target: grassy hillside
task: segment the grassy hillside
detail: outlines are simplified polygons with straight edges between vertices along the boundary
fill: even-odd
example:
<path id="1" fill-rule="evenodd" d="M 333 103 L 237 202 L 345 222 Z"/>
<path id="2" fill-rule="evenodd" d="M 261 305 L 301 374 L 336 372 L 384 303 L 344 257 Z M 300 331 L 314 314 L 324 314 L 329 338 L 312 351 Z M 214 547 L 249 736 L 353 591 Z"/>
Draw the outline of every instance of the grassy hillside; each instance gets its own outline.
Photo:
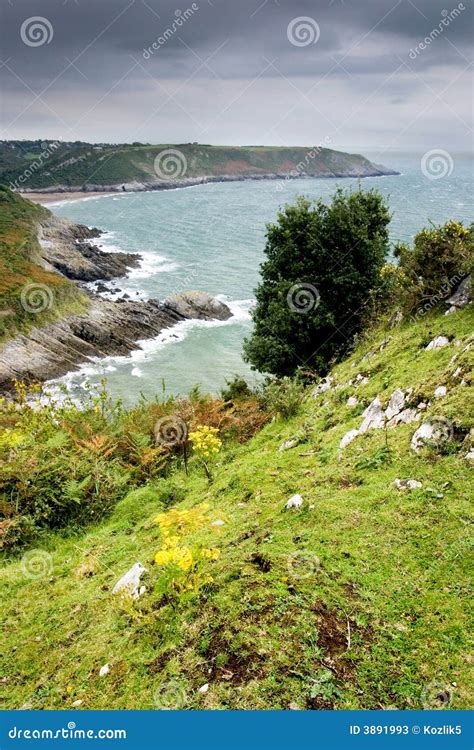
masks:
<path id="1" fill-rule="evenodd" d="M 298 414 L 289 420 L 275 419 L 244 445 L 229 438 L 213 461 L 214 482 L 209 484 L 197 458 L 190 458 L 188 476 L 177 457 L 167 478 L 151 479 L 125 494 L 107 519 L 89 530 L 48 533 L 35 542 L 37 553 L 5 559 L 1 575 L 1 605 L 4 621 L 2 706 L 44 708 L 148 709 L 158 707 L 197 709 L 373 708 L 468 707 L 472 704 L 471 596 L 468 557 L 473 474 L 467 458 L 469 429 L 473 429 L 472 346 L 473 312 L 470 306 L 450 316 L 430 315 L 392 329 L 374 329 L 349 358 L 334 369 L 332 389 L 315 397 L 308 390 Z M 425 414 L 445 418 L 453 424 L 452 440 L 441 452 L 428 447 L 416 454 L 409 447 L 415 424 L 370 431 L 358 437 L 341 453 L 338 446 L 343 435 L 362 421 L 362 410 L 378 395 L 385 406 L 395 388 L 414 388 L 413 401 L 430 403 Z M 181 520 L 180 540 L 194 550 L 203 550 L 196 574 L 154 563 L 155 553 L 166 546 L 166 524 L 170 511 Z M 138 601 L 111 595 L 114 584 L 138 560 L 146 567 L 146 592 Z M 398 491 L 392 483 L 397 479 L 418 479 L 422 488 Z M 440 350 L 426 351 L 427 342 L 442 333 L 451 343 Z M 296 492 L 305 499 L 302 509 L 284 510 L 285 502 Z M 280 444 L 295 436 L 300 444 L 281 452 Z M 128 417 L 129 425 L 143 418 L 143 405 Z M 434 400 L 434 389 L 446 384 L 447 396 Z M 106 445 L 99 434 L 95 441 L 105 456 Z M 59 461 L 62 441 L 52 436 Z M 346 404 L 349 395 L 359 399 L 355 408 Z M 99 668 L 108 664 L 109 672 L 99 677 Z M 359 374 L 368 379 L 349 386 Z"/>
<path id="2" fill-rule="evenodd" d="M 25 332 L 34 325 L 43 325 L 62 316 L 65 312 L 78 309 L 85 304 L 85 297 L 80 292 L 77 286 L 58 274 L 44 269 L 39 263 L 40 253 L 37 237 L 37 225 L 48 218 L 51 212 L 44 208 L 24 199 L 19 195 L 0 185 L 0 341 L 19 332 Z"/>
<path id="3" fill-rule="evenodd" d="M 312 147 L 263 147 L 259 146 L 239 147 L 213 146 L 187 143 L 175 145 L 171 144 L 152 145 L 134 144 L 102 144 L 15 141 L 0 142 L 0 180 L 4 183 L 25 190 L 51 188 L 61 186 L 71 187 L 115 185 L 134 182 L 148 183 L 160 180 L 217 176 L 299 172 L 310 175 L 339 176 L 348 173 L 363 175 L 367 172 L 376 173 L 378 169 L 362 156 Z M 178 163 L 168 171 L 159 155 L 168 148 L 179 152 Z M 155 160 L 158 156 L 159 166 L 155 169 Z"/>

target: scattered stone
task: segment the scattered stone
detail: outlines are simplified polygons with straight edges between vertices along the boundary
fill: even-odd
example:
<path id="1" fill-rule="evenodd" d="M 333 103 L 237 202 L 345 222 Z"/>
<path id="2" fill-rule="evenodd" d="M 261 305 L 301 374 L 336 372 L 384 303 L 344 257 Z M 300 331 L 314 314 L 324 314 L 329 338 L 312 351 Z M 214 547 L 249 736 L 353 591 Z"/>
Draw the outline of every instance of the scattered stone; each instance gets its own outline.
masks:
<path id="1" fill-rule="evenodd" d="M 436 388 L 434 392 L 434 397 L 438 399 L 443 397 L 446 396 L 447 390 L 446 386 L 441 385 Z"/>
<path id="2" fill-rule="evenodd" d="M 141 576 L 146 572 L 146 568 L 139 562 L 138 562 L 132 566 L 116 584 L 112 590 L 112 594 L 115 594 L 123 592 L 127 592 L 133 599 L 137 599 L 145 592 L 145 587 L 139 585 Z"/>
<path id="3" fill-rule="evenodd" d="M 386 418 L 389 420 L 398 414 L 403 410 L 405 403 L 405 395 L 403 391 L 398 387 L 392 394 L 385 412 Z"/>
<path id="4" fill-rule="evenodd" d="M 434 338 L 425 348 L 426 351 L 432 350 L 439 349 L 449 345 L 449 339 L 445 336 L 440 335 Z"/>
<path id="5" fill-rule="evenodd" d="M 451 427 L 448 420 L 439 419 L 433 422 L 426 421 L 416 430 L 412 437 L 410 446 L 413 451 L 419 452 L 421 448 L 428 444 L 433 444 L 436 448 L 440 447 L 450 439 Z"/>
<path id="6" fill-rule="evenodd" d="M 382 352 L 388 344 L 391 341 L 393 337 L 391 336 L 389 336 L 382 341 L 379 348 L 379 351 Z"/>
<path id="7" fill-rule="evenodd" d="M 330 376 L 326 376 L 328 377 L 323 378 L 319 384 L 315 387 L 312 393 L 313 397 L 315 397 L 322 393 L 326 392 L 326 391 L 330 390 L 333 378 Z"/>
<path id="8" fill-rule="evenodd" d="M 418 421 L 419 415 L 415 408 L 408 408 L 393 417 L 387 424 L 388 427 L 394 427 L 400 424 L 407 424 Z"/>
<path id="9" fill-rule="evenodd" d="M 453 307 L 454 310 L 464 308 L 471 300 L 471 276 L 469 275 L 461 282 L 452 296 L 445 300 L 445 304 L 450 305 L 450 311 Z"/>
<path id="10" fill-rule="evenodd" d="M 299 441 L 295 438 L 290 438 L 280 445 L 279 449 L 279 452 L 282 452 L 297 446 Z"/>
<path id="11" fill-rule="evenodd" d="M 348 431 L 343 437 L 340 442 L 339 447 L 341 450 L 343 449 L 355 439 L 359 434 L 359 430 L 355 429 L 351 429 L 353 430 Z"/>
<path id="12" fill-rule="evenodd" d="M 293 702 L 288 705 L 289 710 L 296 711 L 303 710 L 295 703 Z"/>
<path id="13" fill-rule="evenodd" d="M 72 704 L 73 707 L 79 707 L 83 703 L 82 699 L 75 700 Z"/>
<path id="14" fill-rule="evenodd" d="M 396 488 L 400 490 L 422 488 L 422 483 L 416 480 L 410 480 L 412 479 L 405 480 L 395 479 L 393 484 Z"/>
<path id="15" fill-rule="evenodd" d="M 198 690 L 199 693 L 204 694 L 208 692 L 209 688 L 209 684 L 207 683 L 206 683 L 202 685 Z"/>
<path id="16" fill-rule="evenodd" d="M 303 499 L 301 495 L 299 494 L 295 494 L 288 500 L 285 506 L 286 509 L 294 508 L 298 508 L 302 507 L 303 503 Z"/>
<path id="17" fill-rule="evenodd" d="M 403 319 L 403 313 L 399 310 L 392 314 L 392 315 L 388 323 L 389 327 L 392 328 L 396 327 Z"/>
<path id="18" fill-rule="evenodd" d="M 427 406 L 428 405 L 424 402 L 420 402 L 417 407 L 417 408 L 419 411 L 426 410 Z"/>
<path id="19" fill-rule="evenodd" d="M 218 519 L 211 522 L 211 526 L 219 527 L 225 525 L 225 523 L 222 519 Z"/>
<path id="20" fill-rule="evenodd" d="M 466 459 L 472 461 L 474 461 L 474 450 L 470 450 L 465 456 Z"/>
<path id="21" fill-rule="evenodd" d="M 107 663 L 100 668 L 99 672 L 99 676 L 102 677 L 106 675 L 110 672 L 110 667 L 108 663 Z"/>
<path id="22" fill-rule="evenodd" d="M 354 407 L 358 405 L 358 403 L 359 403 L 357 398 L 353 396 L 352 396 L 347 399 L 347 405 L 351 407 Z"/>
<path id="23" fill-rule="evenodd" d="M 376 397 L 363 413 L 364 419 L 358 431 L 362 435 L 370 429 L 379 429 L 384 427 L 385 421 L 385 417 L 380 399 Z"/>
<path id="24" fill-rule="evenodd" d="M 355 380 L 355 384 L 356 386 L 363 385 L 367 384 L 369 382 L 369 378 L 359 373 L 356 377 Z"/>

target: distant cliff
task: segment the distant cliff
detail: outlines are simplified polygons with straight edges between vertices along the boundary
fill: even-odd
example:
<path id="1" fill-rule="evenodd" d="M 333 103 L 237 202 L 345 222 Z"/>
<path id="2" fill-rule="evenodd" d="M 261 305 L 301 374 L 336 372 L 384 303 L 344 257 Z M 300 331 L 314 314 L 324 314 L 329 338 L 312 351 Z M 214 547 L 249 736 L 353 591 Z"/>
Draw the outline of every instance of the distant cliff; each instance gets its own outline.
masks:
<path id="1" fill-rule="evenodd" d="M 265 179 L 284 180 L 299 177 L 366 177 L 397 173 L 356 154 L 349 154 L 318 146 L 306 147 L 271 147 L 257 146 L 239 147 L 202 145 L 195 143 L 172 145 L 117 144 L 91 144 L 80 142 L 38 141 L 1 141 L 0 146 L 0 182 L 19 191 L 64 192 L 81 190 L 88 191 L 122 191 L 164 189 L 207 182 L 249 179 Z"/>

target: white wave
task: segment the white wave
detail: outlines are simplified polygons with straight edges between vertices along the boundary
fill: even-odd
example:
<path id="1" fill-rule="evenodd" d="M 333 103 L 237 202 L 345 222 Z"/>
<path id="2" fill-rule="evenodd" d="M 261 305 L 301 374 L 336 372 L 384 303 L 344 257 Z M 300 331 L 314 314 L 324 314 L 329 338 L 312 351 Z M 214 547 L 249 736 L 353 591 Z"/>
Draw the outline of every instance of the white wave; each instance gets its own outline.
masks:
<path id="1" fill-rule="evenodd" d="M 138 340 L 136 343 L 139 348 L 126 355 L 110 355 L 103 358 L 93 357 L 77 369 L 60 378 L 46 382 L 47 388 L 57 388 L 62 384 L 69 388 L 78 387 L 85 390 L 88 383 L 87 378 L 91 377 L 104 376 L 108 372 L 115 371 L 122 366 L 132 366 L 131 374 L 136 377 L 142 377 L 143 373 L 138 364 L 153 360 L 154 355 L 168 345 L 180 343 L 186 339 L 193 329 L 222 327 L 238 324 L 250 320 L 250 309 L 254 303 L 254 299 L 232 300 L 220 294 L 217 298 L 225 302 L 232 311 L 232 317 L 225 321 L 192 319 L 184 321 L 164 330 L 155 338 Z"/>

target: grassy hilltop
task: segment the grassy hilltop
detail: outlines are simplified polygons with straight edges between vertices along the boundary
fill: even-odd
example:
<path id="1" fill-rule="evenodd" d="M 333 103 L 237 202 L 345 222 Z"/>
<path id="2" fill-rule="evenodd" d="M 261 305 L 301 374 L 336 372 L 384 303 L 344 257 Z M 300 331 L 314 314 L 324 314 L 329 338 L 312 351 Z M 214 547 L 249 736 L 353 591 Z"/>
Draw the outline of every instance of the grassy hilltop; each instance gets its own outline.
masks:
<path id="1" fill-rule="evenodd" d="M 361 156 L 313 146 L 306 147 L 220 146 L 201 145 L 196 143 L 151 145 L 147 144 L 91 144 L 80 142 L 26 141 L 2 141 L 0 145 L 0 181 L 23 190 L 117 186 L 136 183 L 149 186 L 158 183 L 183 179 L 256 176 L 260 175 L 297 173 L 312 176 L 364 176 L 391 172 Z M 176 158 L 166 161 L 166 151 L 173 150 Z"/>
<path id="2" fill-rule="evenodd" d="M 164 406 L 144 403 L 131 412 L 113 416 L 100 399 L 80 416 L 66 413 L 43 434 L 36 425 L 36 447 L 9 447 L 12 462 L 30 459 L 30 473 L 22 492 L 42 503 L 43 482 L 52 482 L 62 460 L 72 481 L 81 462 L 91 461 L 92 487 L 49 485 L 59 504 L 97 502 L 109 492 L 117 454 L 130 470 L 110 515 L 84 531 L 78 524 L 66 532 L 45 532 L 30 543 L 38 552 L 8 556 L 1 572 L 4 657 L 1 701 L 4 708 L 69 708 L 78 700 L 82 708 L 147 709 L 155 707 L 241 709 L 298 708 L 412 708 L 449 706 L 462 709 L 472 705 L 472 667 L 469 618 L 472 610 L 468 561 L 472 469 L 466 459 L 468 434 L 472 426 L 472 332 L 474 319 L 472 305 L 446 318 L 442 311 L 395 327 L 372 330 L 349 357 L 332 371 L 332 387 L 316 397 L 307 389 L 296 416 L 275 418 L 255 435 L 257 408 L 234 399 L 233 406 L 194 395 L 192 402 L 175 403 L 190 420 L 219 425 L 225 444 L 213 460 L 214 481 L 209 485 L 199 459 L 191 457 L 187 474 L 177 453 L 164 476 L 154 476 L 150 468 L 157 459 L 149 436 Z M 378 395 L 385 406 L 395 388 L 413 388 L 412 401 L 430 403 L 425 415 L 451 421 L 454 435 L 442 452 L 428 447 L 416 454 L 409 447 L 417 424 L 367 431 L 341 452 L 338 444 L 347 430 L 359 426 L 364 408 Z M 188 589 L 188 573 L 158 567 L 153 558 L 166 542 L 166 520 L 170 513 L 197 523 L 181 522 L 180 539 L 192 550 L 207 550 Z M 117 580 L 138 560 L 146 567 L 146 592 L 137 602 L 111 595 Z M 394 479 L 415 479 L 423 485 L 413 490 L 396 490 Z M 440 350 L 426 351 L 426 344 L 439 334 L 451 341 Z M 285 503 L 294 492 L 303 495 L 303 508 L 284 510 Z M 432 397 L 438 385 L 447 385 L 447 395 L 438 401 Z M 295 437 L 295 446 L 279 452 L 279 445 Z M 357 406 L 347 405 L 349 395 L 358 398 Z M 36 568 L 27 554 L 40 558 Z M 105 663 L 110 672 L 98 676 Z"/>

